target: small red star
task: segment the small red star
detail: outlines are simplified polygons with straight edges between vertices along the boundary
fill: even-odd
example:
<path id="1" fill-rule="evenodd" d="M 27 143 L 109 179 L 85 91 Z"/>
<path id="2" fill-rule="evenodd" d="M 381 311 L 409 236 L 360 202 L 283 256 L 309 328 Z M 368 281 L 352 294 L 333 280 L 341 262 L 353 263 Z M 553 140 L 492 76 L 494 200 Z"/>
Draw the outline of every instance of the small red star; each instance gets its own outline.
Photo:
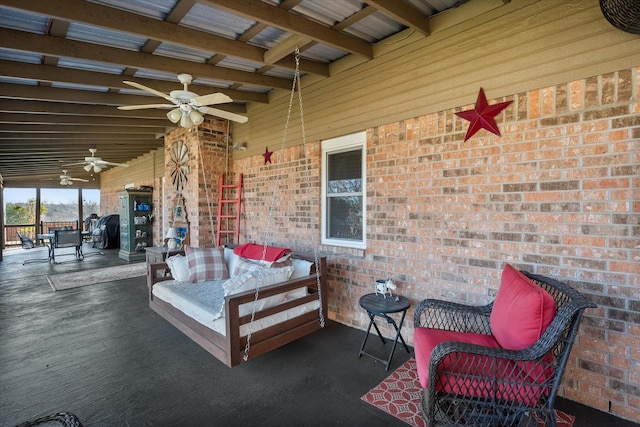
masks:
<path id="1" fill-rule="evenodd" d="M 268 146 L 267 148 L 266 146 L 265 153 L 262 154 L 264 158 L 264 164 L 271 163 L 271 156 L 273 153 L 268 150 Z"/>
<path id="2" fill-rule="evenodd" d="M 501 135 L 497 124 L 494 117 L 513 102 L 511 101 L 503 102 L 492 105 L 488 105 L 484 91 L 481 87 L 474 108 L 470 110 L 454 113 L 458 116 L 470 122 L 464 141 L 466 141 L 474 135 L 479 130 L 483 128 L 499 136 Z"/>

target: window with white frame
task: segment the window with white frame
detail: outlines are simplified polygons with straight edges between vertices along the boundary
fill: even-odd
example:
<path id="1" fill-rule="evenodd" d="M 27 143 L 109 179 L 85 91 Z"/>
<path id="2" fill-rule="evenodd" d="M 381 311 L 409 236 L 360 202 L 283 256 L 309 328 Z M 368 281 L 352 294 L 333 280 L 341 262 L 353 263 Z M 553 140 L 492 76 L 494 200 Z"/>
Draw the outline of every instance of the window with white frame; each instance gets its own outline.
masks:
<path id="1" fill-rule="evenodd" d="M 365 198 L 366 190 L 365 179 L 366 175 L 365 164 L 366 132 L 359 133 L 322 141 L 322 169 L 323 173 L 322 188 L 322 244 L 331 245 L 360 248 L 364 249 L 366 245 L 366 202 Z"/>

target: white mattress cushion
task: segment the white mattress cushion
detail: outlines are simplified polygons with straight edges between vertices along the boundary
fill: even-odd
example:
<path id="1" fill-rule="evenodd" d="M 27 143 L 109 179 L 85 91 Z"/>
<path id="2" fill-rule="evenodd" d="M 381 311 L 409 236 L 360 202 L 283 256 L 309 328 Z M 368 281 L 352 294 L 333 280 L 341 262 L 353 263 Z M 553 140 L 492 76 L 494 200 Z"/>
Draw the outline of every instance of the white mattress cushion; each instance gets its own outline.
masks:
<path id="1" fill-rule="evenodd" d="M 172 280 L 156 283 L 153 287 L 153 296 L 168 303 L 188 316 L 193 318 L 204 325 L 211 328 L 214 320 L 222 317 L 224 308 L 224 289 L 222 285 L 226 280 L 212 281 L 206 281 L 193 283 Z"/>

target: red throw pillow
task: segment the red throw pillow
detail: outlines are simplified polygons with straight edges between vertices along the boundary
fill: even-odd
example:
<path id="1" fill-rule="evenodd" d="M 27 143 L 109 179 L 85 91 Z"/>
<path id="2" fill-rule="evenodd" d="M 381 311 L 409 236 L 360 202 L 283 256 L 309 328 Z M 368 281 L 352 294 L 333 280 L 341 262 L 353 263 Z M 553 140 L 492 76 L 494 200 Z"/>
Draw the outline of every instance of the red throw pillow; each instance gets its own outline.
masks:
<path id="1" fill-rule="evenodd" d="M 502 272 L 501 284 L 496 297 L 490 319 L 490 323 L 493 335 L 503 348 L 514 350 L 521 350 L 534 344 L 544 332 L 551 322 L 556 314 L 555 302 L 549 293 L 534 283 L 520 271 L 507 264 Z"/>

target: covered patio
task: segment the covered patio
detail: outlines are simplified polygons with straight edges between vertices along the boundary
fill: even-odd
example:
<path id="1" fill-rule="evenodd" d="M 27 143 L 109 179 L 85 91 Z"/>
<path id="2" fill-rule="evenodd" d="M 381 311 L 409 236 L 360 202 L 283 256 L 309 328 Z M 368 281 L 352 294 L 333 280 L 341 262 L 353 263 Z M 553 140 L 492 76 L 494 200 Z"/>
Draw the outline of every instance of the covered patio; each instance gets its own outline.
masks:
<path id="1" fill-rule="evenodd" d="M 102 215 L 119 214 L 118 191 L 143 188 L 151 195 L 147 213 L 150 244 L 161 247 L 177 219 L 193 247 L 208 248 L 216 245 L 222 182 L 242 182 L 237 243 L 266 243 L 309 253 L 318 250 L 327 260 L 328 329 L 274 352 L 285 361 L 309 346 L 325 357 L 296 367 L 290 378 L 270 354 L 256 391 L 234 389 L 254 404 L 220 397 L 199 372 L 210 363 L 147 310 L 142 278 L 122 287 L 97 286 L 61 294 L 48 292 L 45 277 L 49 268 L 87 268 L 95 262 L 121 262 L 114 258 L 18 268 L 0 251 L 2 305 L 10 352 L 0 367 L 7 376 L 10 423 L 81 401 L 78 415 L 91 422 L 173 416 L 153 402 L 160 401 L 188 420 L 217 416 L 182 399 L 190 384 L 210 402 L 222 402 L 223 422 L 256 408 L 303 421 L 299 408 L 330 417 L 326 408 L 341 408 L 330 421 L 357 425 L 387 419 L 356 400 L 385 376 L 366 361 L 349 359 L 370 319 L 358 303 L 378 279 L 393 279 L 399 293 L 411 302 L 407 317 L 425 297 L 481 305 L 495 299 L 504 265 L 564 281 L 598 305 L 586 311 L 560 387 L 561 403 L 585 423 L 609 413 L 604 423 L 640 421 L 640 262 L 640 190 L 639 169 L 640 37 L 636 28 L 613 25 L 602 6 L 607 0 L 408 0 L 388 1 L 316 0 L 167 0 L 163 2 L 107 0 L 63 2 L 0 0 L 0 68 L 3 80 L 0 98 L 0 188 L 32 188 L 51 178 L 84 188 L 100 188 Z M 208 370 L 230 387 L 250 384 L 251 363 L 237 371 Z M 293 388 L 296 400 L 281 402 L 284 389 L 268 394 L 279 375 Z M 47 368 L 49 349 L 55 349 L 59 372 Z M 413 346 L 414 327 L 407 321 L 402 336 Z M 355 376 L 345 389 L 335 372 Z M 197 105 L 190 100 L 223 101 L 215 107 Z M 67 179 L 60 176 L 61 164 L 73 163 Z M 181 86 L 187 72 L 193 75 L 193 86 Z M 98 401 L 84 396 L 82 389 L 98 392 Z M 27 359 L 35 361 L 35 369 L 19 366 Z M 38 394 L 40 374 L 49 382 Z M 290 90 L 299 70 L 301 86 Z M 298 94 L 303 103 L 288 109 Z M 153 366 L 155 354 L 167 359 Z M 403 361 L 401 351 L 390 370 Z M 95 372 L 91 360 L 101 361 Z"/>

